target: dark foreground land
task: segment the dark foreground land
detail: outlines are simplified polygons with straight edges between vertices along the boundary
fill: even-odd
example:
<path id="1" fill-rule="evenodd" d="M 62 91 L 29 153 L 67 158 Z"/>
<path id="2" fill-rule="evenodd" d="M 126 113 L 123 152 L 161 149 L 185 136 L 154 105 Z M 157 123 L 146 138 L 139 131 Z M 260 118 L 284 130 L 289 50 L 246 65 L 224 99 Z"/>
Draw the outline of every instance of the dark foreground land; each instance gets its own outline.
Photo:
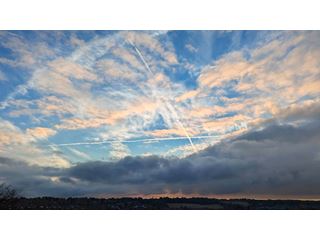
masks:
<path id="1" fill-rule="evenodd" d="M 287 200 L 262 200 L 236 199 L 228 200 L 204 198 L 163 198 L 153 199 L 131 198 L 104 199 L 92 198 L 57 198 L 44 197 L 40 198 L 27 198 L 5 199 L 0 199 L 0 209 L 29 210 L 249 210 L 285 210 L 320 209 L 320 201 L 309 201 Z"/>

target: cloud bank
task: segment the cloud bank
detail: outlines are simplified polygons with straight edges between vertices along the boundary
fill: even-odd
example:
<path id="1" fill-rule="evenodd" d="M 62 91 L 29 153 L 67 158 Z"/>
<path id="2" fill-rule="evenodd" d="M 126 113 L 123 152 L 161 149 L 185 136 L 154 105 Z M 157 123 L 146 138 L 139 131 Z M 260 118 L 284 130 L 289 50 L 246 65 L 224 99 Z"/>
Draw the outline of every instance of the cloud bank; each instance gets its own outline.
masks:
<path id="1" fill-rule="evenodd" d="M 284 198 L 288 197 L 301 198 L 318 198 L 320 194 L 319 186 L 320 182 L 320 152 L 319 148 L 320 136 L 320 103 L 314 103 L 310 108 L 301 110 L 301 108 L 289 109 L 280 117 L 264 124 L 257 129 L 229 139 L 184 158 L 168 158 L 156 156 L 134 157 L 125 157 L 117 161 L 110 162 L 100 161 L 91 161 L 80 163 L 65 169 L 48 167 L 31 166 L 25 163 L 6 158 L 0 158 L 0 175 L 28 196 L 48 195 L 53 196 L 115 196 L 168 195 L 235 196 L 239 196 Z M 290 123 L 282 124 L 283 119 L 291 119 Z"/>

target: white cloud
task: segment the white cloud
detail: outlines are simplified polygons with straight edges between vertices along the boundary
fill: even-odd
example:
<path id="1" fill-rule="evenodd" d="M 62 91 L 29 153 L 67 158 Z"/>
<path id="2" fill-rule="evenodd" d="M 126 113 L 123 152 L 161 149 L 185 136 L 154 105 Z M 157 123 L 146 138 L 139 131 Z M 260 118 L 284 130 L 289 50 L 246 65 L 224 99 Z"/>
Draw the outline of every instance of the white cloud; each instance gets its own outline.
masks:
<path id="1" fill-rule="evenodd" d="M 72 152 L 72 153 L 78 157 L 80 157 L 82 159 L 87 160 L 91 160 L 92 158 L 87 154 L 82 151 L 78 150 L 74 148 L 69 147 L 68 150 Z"/>
<path id="2" fill-rule="evenodd" d="M 111 149 L 109 153 L 110 158 L 115 160 L 123 158 L 130 155 L 130 151 L 128 147 L 124 144 L 119 142 L 117 142 L 110 144 L 110 146 Z"/>
<path id="3" fill-rule="evenodd" d="M 49 166 L 60 167 L 62 168 L 71 166 L 70 165 L 69 161 L 54 153 L 52 153 L 47 149 L 43 149 L 37 146 L 36 143 L 39 133 L 36 137 L 30 133 L 35 133 L 35 131 L 30 132 L 25 132 L 10 122 L 2 119 L 0 119 L 0 156 L 26 162 L 32 165 Z"/>
<path id="4" fill-rule="evenodd" d="M 192 53 L 194 53 L 198 51 L 197 47 L 196 49 L 192 44 L 186 44 L 185 47 L 187 49 Z"/>
<path id="5" fill-rule="evenodd" d="M 198 88 L 189 90 L 180 82 L 174 82 L 164 71 L 177 64 L 177 57 L 171 42 L 163 35 L 159 36 L 145 32 L 121 32 L 106 36 L 94 38 L 85 44 L 74 38 L 70 40 L 76 46 L 70 55 L 63 57 L 58 55 L 43 63 L 34 71 L 30 80 L 10 95 L 3 106 L 13 106 L 8 116 L 15 117 L 26 115 L 33 117 L 40 114 L 39 121 L 47 121 L 51 118 L 57 117 L 50 127 L 55 131 L 85 129 L 95 129 L 96 138 L 121 140 L 132 138 L 154 136 L 183 136 L 185 127 L 190 136 L 216 133 L 226 137 L 230 135 L 233 128 L 236 133 L 240 124 L 249 125 L 277 114 L 280 110 L 300 100 L 304 97 L 313 98 L 319 94 L 319 49 L 317 45 L 318 33 L 284 33 L 257 44 L 254 48 L 234 51 L 227 53 L 209 65 L 202 68 L 197 80 L 199 84 Z M 22 95 L 29 89 L 33 89 L 42 95 L 39 99 L 29 100 L 15 99 L 17 95 Z M 148 73 L 141 58 L 129 42 L 129 39 L 138 48 L 153 74 Z M 160 116 L 163 121 L 164 129 L 149 130 Z M 229 88 L 240 95 L 233 98 L 225 96 Z M 15 44 L 21 49 L 29 47 L 17 40 Z M 43 56 L 51 55 L 44 46 L 41 51 Z M 235 117 L 225 116 L 242 116 L 241 121 Z M 27 49 L 19 52 L 24 53 L 28 56 Z M 189 63 L 183 62 L 183 66 Z"/>
<path id="6" fill-rule="evenodd" d="M 0 69 L 0 81 L 4 81 L 7 80 L 5 75 Z"/>

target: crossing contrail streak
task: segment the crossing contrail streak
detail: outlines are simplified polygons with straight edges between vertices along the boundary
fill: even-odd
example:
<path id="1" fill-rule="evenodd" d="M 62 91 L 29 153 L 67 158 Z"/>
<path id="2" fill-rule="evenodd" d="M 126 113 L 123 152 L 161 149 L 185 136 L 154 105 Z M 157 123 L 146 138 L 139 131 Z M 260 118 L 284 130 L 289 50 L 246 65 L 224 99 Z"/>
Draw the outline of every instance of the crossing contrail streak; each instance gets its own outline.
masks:
<path id="1" fill-rule="evenodd" d="M 220 138 L 217 136 L 210 136 L 204 135 L 206 136 L 202 136 L 184 137 L 177 137 L 157 138 L 140 139 L 134 140 L 106 140 L 91 142 L 78 142 L 70 143 L 54 144 L 46 145 L 50 147 L 61 146 L 69 146 L 88 145 L 98 145 L 112 143 L 136 143 L 140 142 L 147 143 L 162 141 L 178 140 L 189 139 L 199 139 L 216 138 Z"/>
<path id="2" fill-rule="evenodd" d="M 192 140 L 184 126 L 180 120 L 173 106 L 171 105 L 173 104 L 168 103 L 169 107 L 171 111 L 175 116 L 175 118 L 178 123 L 183 130 L 188 140 L 194 151 L 195 153 L 197 150 L 195 146 L 192 141 Z"/>
<path id="3" fill-rule="evenodd" d="M 179 125 L 183 130 L 188 140 L 194 151 L 195 153 L 197 150 L 190 137 L 186 129 L 180 120 L 174 108 L 171 103 L 167 102 L 171 109 L 171 111 L 175 116 L 175 118 Z M 135 43 L 131 42 L 128 38 L 128 41 L 130 44 L 135 50 L 138 54 L 140 58 L 151 75 L 154 76 L 154 75 L 148 64 L 140 51 L 134 44 Z"/>
<path id="4" fill-rule="evenodd" d="M 197 152 L 197 150 L 195 146 L 192 141 L 192 140 L 187 131 L 179 119 L 177 119 L 177 121 L 178 123 L 185 133 L 188 140 L 194 151 L 195 152 Z"/>
<path id="5" fill-rule="evenodd" d="M 138 54 L 140 58 L 149 72 L 153 75 L 154 75 L 152 71 L 147 63 L 144 58 L 139 49 L 129 40 L 128 41 L 132 46 Z"/>

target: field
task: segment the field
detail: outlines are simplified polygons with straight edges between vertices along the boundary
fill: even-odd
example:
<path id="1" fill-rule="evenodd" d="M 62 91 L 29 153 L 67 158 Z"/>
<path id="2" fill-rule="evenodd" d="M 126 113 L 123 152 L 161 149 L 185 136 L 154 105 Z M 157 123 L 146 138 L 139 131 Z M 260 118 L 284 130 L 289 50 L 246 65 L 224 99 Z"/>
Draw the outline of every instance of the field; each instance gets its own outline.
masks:
<path id="1" fill-rule="evenodd" d="M 27 210 L 304 210 L 302 209 L 313 210 L 320 209 L 320 201 L 279 200 L 263 200 L 241 199 L 230 199 L 194 198 L 157 198 L 152 199 L 132 198 L 111 198 L 107 199 L 91 198 L 59 198 L 44 197 L 40 198 L 19 198 L 7 200 L 4 199 L 0 200 L 0 209 Z"/>

